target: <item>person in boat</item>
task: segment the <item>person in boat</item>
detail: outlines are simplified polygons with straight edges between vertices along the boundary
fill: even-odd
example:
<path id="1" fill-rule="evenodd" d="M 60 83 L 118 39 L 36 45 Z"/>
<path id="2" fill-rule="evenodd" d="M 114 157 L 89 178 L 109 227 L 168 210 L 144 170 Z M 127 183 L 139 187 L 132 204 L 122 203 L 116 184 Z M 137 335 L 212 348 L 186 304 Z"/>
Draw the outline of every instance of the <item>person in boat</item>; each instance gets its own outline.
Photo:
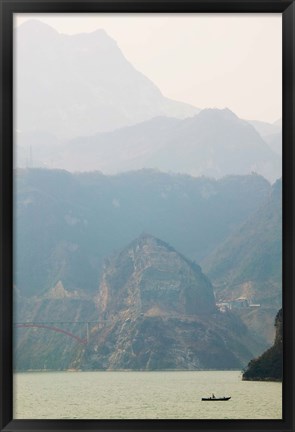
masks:
<path id="1" fill-rule="evenodd" d="M 212 392 L 212 399 L 215 399 L 215 396 Z"/>

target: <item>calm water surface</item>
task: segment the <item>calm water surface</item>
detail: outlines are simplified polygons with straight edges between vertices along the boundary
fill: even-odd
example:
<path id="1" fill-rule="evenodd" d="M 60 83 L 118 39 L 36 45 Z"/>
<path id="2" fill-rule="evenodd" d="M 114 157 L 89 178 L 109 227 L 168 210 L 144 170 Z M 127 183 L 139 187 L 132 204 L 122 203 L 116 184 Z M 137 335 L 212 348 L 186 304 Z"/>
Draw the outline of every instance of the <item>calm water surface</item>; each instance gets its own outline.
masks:
<path id="1" fill-rule="evenodd" d="M 282 419 L 282 384 L 271 382 L 251 382 L 241 381 L 241 373 L 236 371 L 214 371 L 180 372 L 43 372 L 17 373 L 14 377 L 14 418 L 19 419 L 171 419 Z M 201 402 L 202 397 L 211 395 L 212 392 L 217 396 L 229 396 L 233 398 L 226 402 Z"/>

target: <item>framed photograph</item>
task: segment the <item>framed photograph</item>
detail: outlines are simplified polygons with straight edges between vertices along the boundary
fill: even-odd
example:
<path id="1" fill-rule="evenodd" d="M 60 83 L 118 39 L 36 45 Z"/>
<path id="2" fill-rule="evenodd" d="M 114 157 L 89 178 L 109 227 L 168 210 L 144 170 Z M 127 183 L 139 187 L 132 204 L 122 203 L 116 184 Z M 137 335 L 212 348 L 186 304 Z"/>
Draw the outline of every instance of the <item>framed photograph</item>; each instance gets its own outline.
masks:
<path id="1" fill-rule="evenodd" d="M 0 0 L 1 56 L 1 244 L 1 345 L 0 410 L 1 431 L 72 431 L 167 430 L 294 431 L 294 425 L 294 162 L 294 28 L 295 8 L 292 0 L 164 1 L 54 1 Z"/>

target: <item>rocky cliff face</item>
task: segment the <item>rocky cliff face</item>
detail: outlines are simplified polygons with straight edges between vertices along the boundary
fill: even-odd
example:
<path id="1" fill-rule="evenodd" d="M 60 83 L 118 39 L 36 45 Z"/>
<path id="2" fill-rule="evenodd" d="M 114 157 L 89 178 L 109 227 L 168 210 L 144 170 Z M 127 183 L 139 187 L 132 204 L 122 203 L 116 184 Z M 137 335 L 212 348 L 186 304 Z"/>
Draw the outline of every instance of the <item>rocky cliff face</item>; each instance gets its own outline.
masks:
<path id="1" fill-rule="evenodd" d="M 176 316 L 181 315 L 194 316 L 198 314 L 209 314 L 215 310 L 215 302 L 211 283 L 202 273 L 200 267 L 182 256 L 167 244 L 156 238 L 148 235 L 143 235 L 119 254 L 107 261 L 104 270 L 99 295 L 97 301 L 100 312 L 109 318 L 114 318 L 121 314 L 130 318 L 135 318 L 142 313 L 148 316 Z"/>
<path id="2" fill-rule="evenodd" d="M 276 334 L 274 343 L 272 347 L 266 351 L 259 357 L 250 361 L 246 370 L 243 375 L 243 380 L 270 381 L 282 381 L 283 365 L 283 313 L 281 308 L 277 315 L 275 321 Z"/>
<path id="3" fill-rule="evenodd" d="M 73 368 L 87 370 L 99 369 L 104 370 L 120 369 L 127 370 L 155 370 L 174 369 L 183 370 L 243 368 L 249 360 L 259 353 L 259 346 L 250 335 L 247 328 L 238 317 L 229 311 L 222 313 L 216 309 L 212 285 L 199 266 L 186 258 L 166 243 L 150 235 L 142 235 L 119 253 L 106 260 L 98 291 L 92 294 L 66 290 L 61 281 L 43 295 L 29 298 L 22 297 L 19 290 L 15 287 L 15 321 L 19 323 L 33 322 L 38 324 L 35 328 L 17 327 L 15 334 L 15 368 L 19 370 L 38 369 L 64 369 Z M 52 330 L 47 327 L 59 327 L 59 332 Z M 87 343 L 82 342 L 87 338 Z"/>
<path id="4" fill-rule="evenodd" d="M 99 315 L 106 320 L 105 327 L 94 330 L 83 360 L 83 369 L 126 369 L 145 370 L 178 369 L 223 369 L 239 368 L 251 354 L 245 346 L 249 341 L 246 328 L 241 321 L 229 313 L 221 313 L 216 310 L 212 285 L 202 272 L 199 266 L 183 257 L 167 244 L 149 235 L 143 235 L 120 253 L 106 262 L 97 299 Z"/>

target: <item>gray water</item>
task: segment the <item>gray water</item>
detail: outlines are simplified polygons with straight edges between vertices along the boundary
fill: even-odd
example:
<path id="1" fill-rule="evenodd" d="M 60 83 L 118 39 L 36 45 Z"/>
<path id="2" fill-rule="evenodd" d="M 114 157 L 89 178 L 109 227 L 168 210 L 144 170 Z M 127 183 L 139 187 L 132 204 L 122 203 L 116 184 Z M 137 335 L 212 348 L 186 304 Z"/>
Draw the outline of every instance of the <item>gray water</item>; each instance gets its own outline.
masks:
<path id="1" fill-rule="evenodd" d="M 205 371 L 183 372 L 40 372 L 16 373 L 14 377 L 14 419 L 21 419 L 282 419 L 282 384 L 274 382 L 249 382 L 241 380 L 241 373 L 236 371 Z M 200 400 L 203 396 L 211 396 L 212 392 L 217 396 L 231 396 L 231 400 L 224 402 L 205 402 Z"/>

